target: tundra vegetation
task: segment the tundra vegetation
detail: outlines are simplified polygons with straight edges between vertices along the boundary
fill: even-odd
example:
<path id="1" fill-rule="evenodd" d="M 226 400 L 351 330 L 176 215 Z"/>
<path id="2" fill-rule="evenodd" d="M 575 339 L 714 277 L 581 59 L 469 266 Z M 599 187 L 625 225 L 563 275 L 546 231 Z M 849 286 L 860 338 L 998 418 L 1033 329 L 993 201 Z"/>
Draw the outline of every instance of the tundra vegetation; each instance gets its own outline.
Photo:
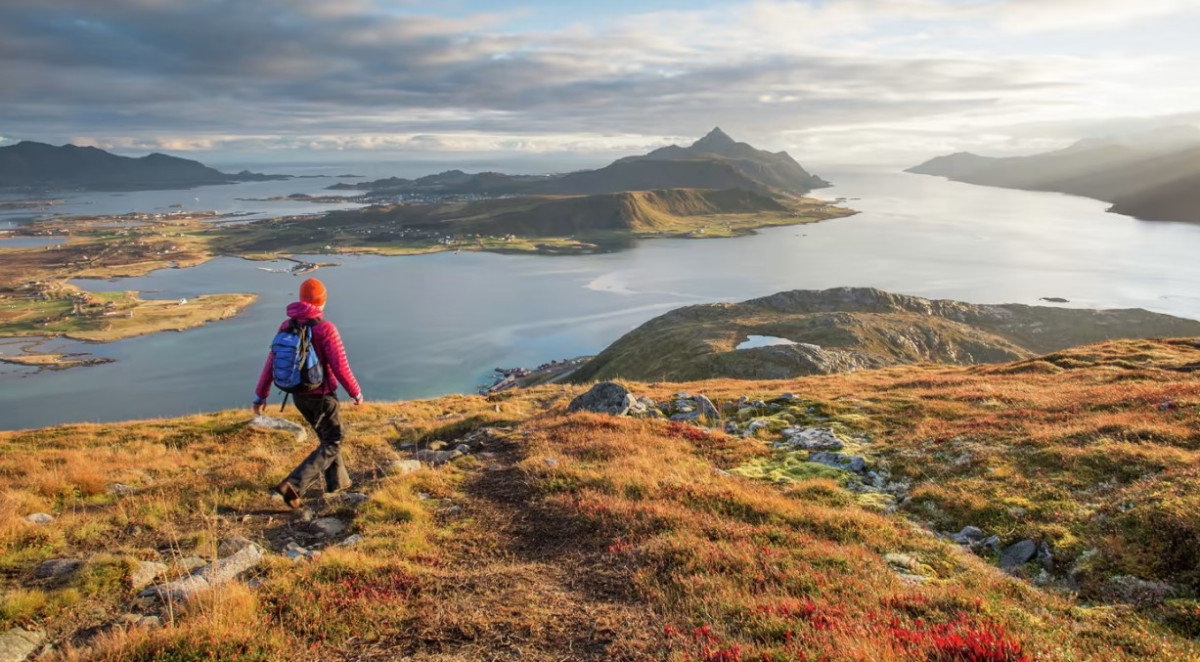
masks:
<path id="1" fill-rule="evenodd" d="M 370 405 L 346 412 L 349 462 L 361 497 L 319 500 L 312 515 L 348 525 L 300 555 L 288 544 L 312 527 L 267 497 L 266 490 L 310 449 L 291 435 L 249 427 L 241 411 L 110 425 L 75 425 L 0 434 L 0 633 L 17 626 L 45 632 L 58 660 L 360 660 L 413 659 L 922 660 L 1189 660 L 1200 654 L 1192 638 L 1200 632 L 1199 549 L 1200 343 L 1136 340 L 1093 345 L 998 365 L 962 367 L 907 366 L 784 380 L 625 384 L 635 394 L 668 404 L 681 392 L 707 395 L 718 411 L 689 422 L 565 411 L 587 385 L 551 385 L 496 394 Z M 183 604 L 157 605 L 155 628 L 124 616 L 139 601 L 132 577 L 143 562 L 166 563 L 166 579 L 185 575 L 193 557 L 211 560 L 236 535 L 267 549 L 264 561 L 242 577 Z M 905 498 L 891 502 L 860 490 L 851 472 L 822 465 L 780 441 L 785 429 L 826 429 L 872 467 L 908 484 Z M 938 533 L 968 526 L 999 536 L 1003 545 L 1027 539 L 1046 544 L 1056 569 L 1045 578 L 1033 563 L 1003 572 L 989 554 L 977 555 Z M 411 452 L 429 460 L 462 442 L 469 452 L 439 456 L 440 466 L 405 464 Z M 51 579 L 38 569 L 51 560 L 71 560 L 73 572 Z M 52 516 L 47 524 L 27 521 L 33 512 Z M 1119 588 L 1163 586 L 1157 594 Z"/>

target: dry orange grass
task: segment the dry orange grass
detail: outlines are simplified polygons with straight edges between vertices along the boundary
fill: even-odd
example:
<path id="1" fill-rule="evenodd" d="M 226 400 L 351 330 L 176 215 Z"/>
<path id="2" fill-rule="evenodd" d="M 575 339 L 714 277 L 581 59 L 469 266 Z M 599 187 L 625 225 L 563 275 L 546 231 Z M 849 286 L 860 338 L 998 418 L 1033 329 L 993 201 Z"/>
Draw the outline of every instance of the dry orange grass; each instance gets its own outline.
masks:
<path id="1" fill-rule="evenodd" d="M 167 629 L 144 631 L 113 624 L 133 594 L 124 584 L 123 560 L 209 556 L 219 540 L 238 533 L 277 550 L 291 521 L 264 492 L 310 449 L 285 436 L 244 429 L 245 411 L 108 426 L 74 426 L 0 435 L 0 623 L 44 626 L 65 660 L 331 660 L 622 659 L 715 660 L 1087 660 L 1196 659 L 1194 606 L 1185 596 L 1162 608 L 1088 607 L 1071 596 L 1035 588 L 930 535 L 919 523 L 946 530 L 974 523 L 1009 540 L 1030 536 L 1049 541 L 1064 564 L 1091 547 L 1103 550 L 1081 579 L 1086 597 L 1098 593 L 1103 577 L 1119 573 L 1195 586 L 1200 533 L 1198 446 L 1200 407 L 1200 350 L 1190 344 L 1137 341 L 1090 347 L 1012 366 L 962 368 L 915 367 L 786 381 L 634 385 L 634 391 L 663 401 L 676 391 L 703 392 L 719 402 L 795 392 L 832 424 L 870 436 L 869 453 L 913 484 L 912 497 L 895 516 L 867 510 L 834 479 L 819 477 L 778 485 L 728 475 L 722 471 L 772 455 L 765 444 L 677 424 L 562 413 L 579 387 L 548 386 L 486 398 L 469 395 L 348 409 L 350 466 L 370 501 L 356 512 L 336 510 L 364 540 L 354 549 L 331 549 L 314 562 L 294 563 L 274 555 L 256 571 L 260 589 L 231 586 L 182 611 Z M 399 443 L 452 440 L 482 426 L 494 430 L 486 452 L 441 469 L 387 477 L 377 468 L 400 456 Z M 61 556 L 88 560 L 86 577 L 55 588 L 30 579 L 37 562 Z M 53 513 L 58 521 L 40 528 L 22 519 L 38 509 Z M 134 495 L 109 494 L 114 481 L 134 486 Z"/>

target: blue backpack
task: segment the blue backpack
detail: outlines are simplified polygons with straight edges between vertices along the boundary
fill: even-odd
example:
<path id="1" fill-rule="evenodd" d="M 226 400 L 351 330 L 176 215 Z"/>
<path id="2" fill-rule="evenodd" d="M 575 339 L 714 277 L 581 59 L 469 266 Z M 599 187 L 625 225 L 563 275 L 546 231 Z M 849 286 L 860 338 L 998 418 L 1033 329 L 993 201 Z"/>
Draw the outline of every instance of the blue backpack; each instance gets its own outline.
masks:
<path id="1" fill-rule="evenodd" d="M 271 345 L 273 356 L 272 376 L 276 387 L 288 394 L 311 392 L 319 387 L 325 379 L 317 352 L 312 348 L 312 328 L 316 321 L 311 321 L 302 325 L 293 318 L 286 328 L 277 333 Z"/>

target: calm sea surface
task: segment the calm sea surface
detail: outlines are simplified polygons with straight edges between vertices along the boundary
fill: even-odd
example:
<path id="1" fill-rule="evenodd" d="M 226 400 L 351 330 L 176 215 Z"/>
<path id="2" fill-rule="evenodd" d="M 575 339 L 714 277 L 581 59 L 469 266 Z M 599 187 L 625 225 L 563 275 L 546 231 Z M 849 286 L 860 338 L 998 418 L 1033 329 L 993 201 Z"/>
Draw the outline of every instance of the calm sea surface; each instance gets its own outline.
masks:
<path id="1" fill-rule="evenodd" d="M 819 193 L 828 199 L 843 197 L 860 215 L 815 225 L 777 228 L 739 239 L 644 241 L 635 249 L 613 254 L 563 257 L 513 256 L 468 253 L 399 258 L 349 257 L 318 274 L 331 291 L 326 315 L 339 325 L 355 370 L 369 399 L 411 399 L 472 390 L 496 367 L 532 366 L 549 360 L 595 353 L 639 324 L 670 309 L 696 303 L 747 299 L 789 289 L 871 286 L 902 293 L 983 303 L 1037 303 L 1039 297 L 1067 297 L 1075 307 L 1140 307 L 1200 320 L 1200 225 L 1145 222 L 1105 213 L 1106 203 L 1061 195 L 992 189 L 902 173 L 816 169 L 838 186 Z M 113 421 L 247 406 L 273 332 L 301 279 L 259 269 L 275 265 L 223 258 L 194 269 L 160 271 L 143 278 L 79 283 L 94 290 L 141 290 L 146 297 L 185 298 L 208 292 L 256 292 L 261 299 L 240 317 L 182 333 L 165 333 L 84 349 L 117 360 L 107 365 L 44 373 L 16 367 L 0 367 L 0 428 L 9 429 L 79 421 Z M 0 343 L 0 353 L 13 353 L 15 345 Z"/>

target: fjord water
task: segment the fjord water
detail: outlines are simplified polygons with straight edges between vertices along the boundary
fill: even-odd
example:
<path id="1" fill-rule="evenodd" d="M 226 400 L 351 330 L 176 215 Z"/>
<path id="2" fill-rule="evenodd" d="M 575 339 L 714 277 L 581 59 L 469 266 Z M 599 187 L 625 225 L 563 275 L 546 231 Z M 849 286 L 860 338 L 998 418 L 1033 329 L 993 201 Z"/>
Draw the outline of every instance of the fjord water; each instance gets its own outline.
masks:
<path id="1" fill-rule="evenodd" d="M 815 225 L 774 228 L 740 239 L 647 241 L 630 250 L 611 254 L 555 257 L 463 253 L 400 258 L 338 257 L 339 266 L 317 272 L 331 290 L 328 316 L 338 323 L 367 398 L 377 400 L 410 399 L 474 389 L 495 367 L 532 366 L 554 359 L 595 353 L 642 322 L 675 307 L 697 303 L 742 300 L 789 289 L 870 286 L 901 293 L 974 302 L 1038 304 L 1039 297 L 1064 297 L 1075 307 L 1139 307 L 1200 320 L 1200 225 L 1146 222 L 1105 213 L 1106 203 L 1070 196 L 986 188 L 904 173 L 816 168 L 838 186 L 817 193 L 826 199 L 844 198 L 860 215 Z M 96 290 L 141 290 L 145 296 L 176 299 L 211 292 L 257 292 L 261 299 L 240 317 L 182 333 L 167 333 L 83 349 L 116 359 L 112 364 L 42 374 L 12 366 L 0 368 L 0 428 L 23 428 L 63 422 L 126 420 L 248 406 L 272 334 L 301 280 L 288 275 L 263 272 L 259 267 L 281 266 L 223 258 L 194 269 L 161 271 L 142 278 L 80 284 Z"/>

